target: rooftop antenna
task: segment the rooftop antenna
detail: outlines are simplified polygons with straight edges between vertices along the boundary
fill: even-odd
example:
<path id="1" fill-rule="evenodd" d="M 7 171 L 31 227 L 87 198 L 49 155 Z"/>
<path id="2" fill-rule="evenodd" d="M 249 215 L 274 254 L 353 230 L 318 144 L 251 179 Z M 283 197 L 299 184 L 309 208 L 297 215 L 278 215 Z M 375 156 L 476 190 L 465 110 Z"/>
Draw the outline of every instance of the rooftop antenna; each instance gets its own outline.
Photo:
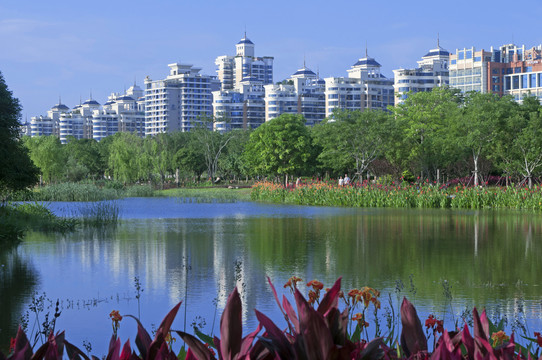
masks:
<path id="1" fill-rule="evenodd" d="M 244 37 L 246 40 L 246 25 L 245 23 L 244 33 Z"/>
<path id="2" fill-rule="evenodd" d="M 317 78 L 319 79 L 320 78 L 319 73 L 319 65 L 317 65 Z"/>
<path id="3" fill-rule="evenodd" d="M 90 90 L 90 100 L 92 100 L 92 90 Z"/>
<path id="4" fill-rule="evenodd" d="M 137 86 L 136 81 L 136 77 L 134 74 L 134 87 Z"/>
<path id="5" fill-rule="evenodd" d="M 304 52 L 303 68 L 305 69 L 306 67 L 306 56 Z"/>
<path id="6" fill-rule="evenodd" d="M 59 105 L 62 104 L 61 100 L 61 96 L 59 94 Z"/>
<path id="7" fill-rule="evenodd" d="M 365 53 L 365 57 L 368 58 L 368 50 L 367 41 L 366 39 Z"/>

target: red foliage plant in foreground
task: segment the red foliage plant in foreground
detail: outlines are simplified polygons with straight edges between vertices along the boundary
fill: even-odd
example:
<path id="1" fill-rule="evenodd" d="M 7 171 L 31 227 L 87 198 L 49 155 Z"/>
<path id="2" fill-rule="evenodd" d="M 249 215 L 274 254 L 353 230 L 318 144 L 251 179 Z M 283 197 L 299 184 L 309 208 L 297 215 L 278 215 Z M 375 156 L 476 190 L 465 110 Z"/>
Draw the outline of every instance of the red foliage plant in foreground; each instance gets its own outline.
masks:
<path id="1" fill-rule="evenodd" d="M 473 312 L 473 335 L 466 324 L 459 332 L 443 331 L 432 353 L 428 352 L 427 340 L 415 308 L 405 297 L 400 308 L 402 328 L 399 345 L 393 344 L 396 348 L 388 347 L 383 338 L 376 338 L 368 342 L 364 340 L 353 341 L 346 331 L 349 319 L 348 308 L 340 312 L 338 307 L 341 278 L 326 293 L 316 308 L 304 298 L 297 288 L 293 289 L 297 312 L 284 295 L 280 302 L 273 284 L 269 281 L 274 297 L 288 326 L 284 331 L 265 315 L 255 310 L 259 325 L 252 333 L 242 337 L 242 305 L 237 288 L 230 295 L 220 321 L 220 338 L 212 338 L 216 353 L 194 336 L 184 332 L 176 331 L 189 347 L 185 360 L 201 360 L 220 359 L 228 360 L 257 359 L 261 360 L 288 359 L 312 360 L 317 359 L 432 359 L 532 359 L 533 355 L 514 343 L 514 336 L 507 337 L 502 331 L 490 335 L 490 324 L 484 310 L 480 316 L 475 308 Z M 180 302 L 165 316 L 153 340 L 137 318 L 126 314 L 136 320 L 139 329 L 135 341 L 139 354 L 132 350 L 128 340 L 121 349 L 121 343 L 114 333 L 111 339 L 106 360 L 178 360 L 167 340 L 170 336 L 171 326 L 180 306 Z M 65 348 L 69 359 L 78 360 L 90 360 L 82 351 L 65 340 L 63 332 L 56 335 L 51 334 L 46 342 L 34 354 L 24 332 L 19 328 L 11 353 L 7 358 L 0 352 L 0 360 L 62 360 Z"/>

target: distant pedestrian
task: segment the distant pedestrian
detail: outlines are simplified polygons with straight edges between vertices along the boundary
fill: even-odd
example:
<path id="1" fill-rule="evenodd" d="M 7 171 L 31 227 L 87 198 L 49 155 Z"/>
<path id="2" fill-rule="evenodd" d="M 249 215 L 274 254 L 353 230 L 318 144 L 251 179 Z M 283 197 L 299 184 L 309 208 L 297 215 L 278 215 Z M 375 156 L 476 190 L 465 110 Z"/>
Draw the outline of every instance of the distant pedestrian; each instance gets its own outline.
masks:
<path id="1" fill-rule="evenodd" d="M 345 174 L 344 181 L 344 186 L 346 186 L 350 184 L 350 179 L 347 174 Z"/>
<path id="2" fill-rule="evenodd" d="M 296 182 L 296 187 L 298 187 L 299 186 L 301 181 L 300 177 L 297 177 Z"/>
<path id="3" fill-rule="evenodd" d="M 338 181 L 338 184 L 339 186 L 343 186 L 344 184 L 344 180 L 342 176 L 341 176 Z"/>

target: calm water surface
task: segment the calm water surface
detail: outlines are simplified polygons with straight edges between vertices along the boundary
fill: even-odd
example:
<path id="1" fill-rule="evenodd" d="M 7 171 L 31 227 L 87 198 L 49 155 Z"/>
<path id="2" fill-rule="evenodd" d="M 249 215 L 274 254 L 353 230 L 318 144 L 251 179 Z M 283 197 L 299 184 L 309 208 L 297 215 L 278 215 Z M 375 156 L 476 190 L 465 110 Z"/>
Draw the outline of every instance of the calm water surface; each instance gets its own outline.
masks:
<path id="1" fill-rule="evenodd" d="M 425 317 L 430 312 L 446 320 L 449 328 L 465 309 L 486 306 L 494 319 L 507 316 L 509 327 L 515 326 L 513 319 L 526 320 L 530 332 L 542 330 L 540 260 L 542 256 L 542 216 L 528 213 L 426 210 L 363 209 L 274 205 L 245 202 L 198 201 L 194 199 L 160 198 L 132 198 L 118 201 L 122 220 L 115 229 L 87 229 L 64 235 L 31 233 L 17 249 L 0 254 L 0 342 L 4 348 L 36 293 L 61 302 L 62 311 L 56 329 L 66 329 L 68 340 L 80 347 L 86 341 L 92 345 L 92 354 L 105 354 L 111 331 L 110 310 L 117 309 L 122 314 L 139 314 L 147 328 L 157 327 L 168 310 L 182 299 L 184 303 L 173 327 L 177 329 L 190 328 L 193 322 L 202 323 L 205 332 L 216 331 L 227 296 L 234 286 L 238 286 L 243 300 L 245 329 L 252 330 L 255 326 L 254 307 L 265 313 L 284 326 L 265 278 L 269 276 L 280 292 L 289 295 L 282 286 L 293 274 L 306 280 L 319 279 L 329 287 L 339 276 L 343 276 L 343 289 L 370 286 L 382 290 L 382 314 L 391 299 L 396 312 L 399 299 L 406 295 Z M 76 209 L 88 203 L 49 203 L 54 213 L 70 216 Z M 136 326 L 132 318 L 122 320 L 119 336 L 124 340 L 135 335 Z M 142 288 L 139 311 L 134 281 L 135 276 L 139 278 Z M 448 284 L 452 298 L 451 307 L 444 293 L 443 281 Z M 35 324 L 35 315 L 30 313 L 29 332 Z M 45 312 L 54 310 L 50 303 L 45 301 Z"/>

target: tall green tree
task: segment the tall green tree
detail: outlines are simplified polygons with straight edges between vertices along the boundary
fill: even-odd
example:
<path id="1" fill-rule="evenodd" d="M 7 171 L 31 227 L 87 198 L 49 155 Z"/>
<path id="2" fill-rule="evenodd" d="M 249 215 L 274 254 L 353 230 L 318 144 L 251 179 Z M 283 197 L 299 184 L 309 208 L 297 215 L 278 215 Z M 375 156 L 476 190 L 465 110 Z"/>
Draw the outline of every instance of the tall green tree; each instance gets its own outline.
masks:
<path id="1" fill-rule="evenodd" d="M 41 173 L 43 182 L 48 183 L 60 181 L 64 179 L 66 169 L 67 155 L 65 150 L 58 137 L 50 135 L 52 136 L 25 137 L 23 140 L 24 145 L 28 148 L 31 161 L 39 168 Z"/>
<path id="2" fill-rule="evenodd" d="M 429 92 L 409 93 L 404 102 L 391 109 L 399 131 L 398 136 L 391 145 L 394 149 L 388 152 L 388 156 L 397 163 L 404 167 L 409 167 L 413 173 L 419 173 L 425 178 L 434 179 L 437 170 L 445 167 L 452 161 L 455 150 L 453 139 L 450 135 L 450 124 L 455 123 L 461 112 L 462 97 L 458 89 L 442 88 L 435 88 Z"/>
<path id="3" fill-rule="evenodd" d="M 213 123 L 216 119 L 202 119 L 201 124 L 191 131 L 195 140 L 198 142 L 207 166 L 207 175 L 213 180 L 218 171 L 219 160 L 228 144 L 237 134 L 236 132 L 229 132 L 223 133 L 211 130 L 213 127 Z"/>
<path id="4" fill-rule="evenodd" d="M 507 118 L 511 116 L 513 109 L 516 105 L 511 97 L 500 97 L 495 94 L 485 94 L 477 92 L 470 92 L 465 96 L 461 116 L 455 119 L 455 130 L 454 135 L 456 139 L 455 143 L 457 147 L 463 147 L 472 156 L 474 169 L 473 173 L 475 186 L 479 185 L 480 176 L 479 165 L 480 158 L 485 155 L 490 155 L 495 148 L 496 144 L 496 140 L 504 128 Z"/>
<path id="5" fill-rule="evenodd" d="M 102 177 L 105 171 L 106 161 L 102 155 L 98 142 L 93 139 L 77 139 L 71 136 L 65 146 L 65 150 L 68 158 L 66 166 L 66 178 L 71 181 L 77 181 L 89 177 L 95 179 Z"/>
<path id="6" fill-rule="evenodd" d="M 227 145 L 223 155 L 220 159 L 219 164 L 218 164 L 222 174 L 227 178 L 239 178 L 243 175 L 247 174 L 247 165 L 242 155 L 246 145 L 250 137 L 250 131 L 246 130 L 231 130 L 236 133 Z"/>
<path id="7" fill-rule="evenodd" d="M 304 172 L 311 162 L 312 150 L 312 139 L 308 129 L 305 125 L 305 120 L 301 115 L 283 114 L 263 124 L 252 132 L 244 153 L 245 158 L 253 173 L 273 176 L 277 175 L 284 176 L 286 184 L 288 180 L 288 174 L 296 175 L 300 175 Z"/>
<path id="8" fill-rule="evenodd" d="M 37 182 L 38 170 L 30 160 L 27 149 L 21 144 L 19 135 L 20 127 L 19 119 L 20 119 L 21 106 L 17 98 L 14 98 L 12 93 L 8 88 L 3 76 L 0 71 L 0 193 L 10 190 L 16 190 L 23 189 L 36 183 Z"/>
<path id="9" fill-rule="evenodd" d="M 143 139 L 132 133 L 120 132 L 113 135 L 113 139 L 109 147 L 109 156 L 108 163 L 110 171 L 114 178 L 125 183 L 132 183 L 138 180 L 140 176 L 140 166 L 138 163 L 143 142 Z"/>
<path id="10" fill-rule="evenodd" d="M 524 98 L 522 104 L 515 107 L 515 113 L 506 118 L 506 128 L 501 137 L 501 143 L 502 149 L 501 158 L 504 160 L 506 168 L 512 173 L 516 173 L 522 176 L 524 181 L 528 184 L 530 189 L 533 184 L 533 177 L 537 174 L 539 174 L 542 167 L 542 108 L 538 99 L 532 95 Z"/>
<path id="11" fill-rule="evenodd" d="M 360 111 L 336 111 L 331 118 L 314 127 L 314 140 L 322 149 L 317 159 L 326 167 L 341 173 L 348 170 L 353 170 L 357 176 L 361 177 L 367 170 L 373 161 L 384 154 L 391 125 L 389 115 L 382 110 Z"/>

